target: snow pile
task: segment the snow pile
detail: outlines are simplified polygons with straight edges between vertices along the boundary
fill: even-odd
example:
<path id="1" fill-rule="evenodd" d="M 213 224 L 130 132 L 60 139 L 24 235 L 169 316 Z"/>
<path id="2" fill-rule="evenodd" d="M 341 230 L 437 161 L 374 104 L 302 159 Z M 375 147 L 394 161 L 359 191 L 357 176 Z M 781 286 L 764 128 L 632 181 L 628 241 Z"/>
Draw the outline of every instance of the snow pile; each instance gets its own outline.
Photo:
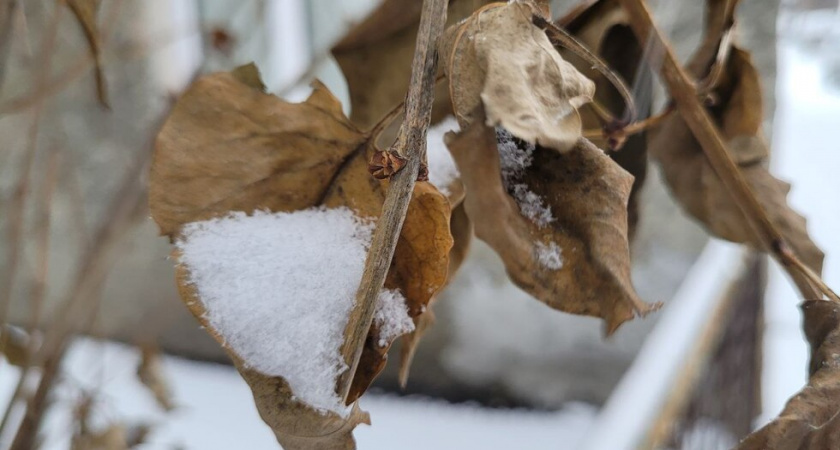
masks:
<path id="1" fill-rule="evenodd" d="M 404 298 L 398 290 L 383 290 L 379 296 L 377 307 L 374 317 L 374 321 L 379 329 L 379 339 L 378 346 L 383 347 L 398 337 L 413 331 L 415 327 L 413 320 L 408 316 L 408 310 Z"/>
<path id="2" fill-rule="evenodd" d="M 238 212 L 224 218 L 188 224 L 184 228 L 185 239 L 178 242 L 182 263 L 186 265 L 206 310 L 206 320 L 225 340 L 227 345 L 250 367 L 264 374 L 285 378 L 298 399 L 321 411 L 346 412 L 334 390 L 337 377 L 348 369 L 339 352 L 348 318 L 362 274 L 366 254 L 372 236 L 373 224 L 359 218 L 348 208 L 313 208 L 289 213 L 256 212 L 251 216 Z M 405 329 L 405 318 L 397 314 L 402 297 L 399 292 L 385 291 L 380 296 L 381 309 L 377 314 L 391 333 Z"/>
<path id="3" fill-rule="evenodd" d="M 447 196 L 451 194 L 448 187 L 461 175 L 452 156 L 444 142 L 444 135 L 449 131 L 455 131 L 459 130 L 459 126 L 456 120 L 452 115 L 448 117 L 428 129 L 427 140 L 427 152 L 429 175 L 429 182 L 435 186 L 440 192 Z"/>
<path id="4" fill-rule="evenodd" d="M 563 261 L 560 247 L 556 243 L 552 242 L 545 244 L 541 242 L 537 242 L 536 245 L 537 260 L 545 267 L 552 270 L 560 270 L 563 266 Z"/>
<path id="5" fill-rule="evenodd" d="M 512 135 L 505 129 L 497 128 L 496 131 L 503 183 L 505 187 L 515 199 L 523 215 L 540 227 L 544 227 L 555 220 L 549 207 L 545 205 L 542 198 L 531 190 L 522 180 L 526 169 L 531 166 L 533 159 L 534 144 L 523 143 L 524 148 L 520 147 Z"/>

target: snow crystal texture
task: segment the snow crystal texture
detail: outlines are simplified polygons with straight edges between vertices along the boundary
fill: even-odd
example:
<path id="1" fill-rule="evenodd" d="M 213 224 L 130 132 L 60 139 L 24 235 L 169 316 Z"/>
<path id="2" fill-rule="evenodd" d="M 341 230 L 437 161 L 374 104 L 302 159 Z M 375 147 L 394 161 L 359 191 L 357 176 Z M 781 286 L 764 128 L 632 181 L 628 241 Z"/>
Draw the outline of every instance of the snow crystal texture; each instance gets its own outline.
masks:
<path id="1" fill-rule="evenodd" d="M 184 228 L 184 239 L 177 243 L 181 256 L 206 310 L 206 320 L 224 339 L 229 347 L 251 368 L 269 376 L 280 376 L 288 382 L 297 399 L 320 411 L 332 411 L 343 415 L 347 412 L 335 391 L 336 378 L 348 368 L 339 354 L 344 332 L 361 276 L 374 225 L 359 218 L 347 208 L 330 209 L 313 208 L 289 213 L 256 212 L 251 216 L 236 212 L 225 218 L 187 224 Z M 403 329 L 406 318 L 399 317 L 397 304 L 404 301 L 399 292 L 384 291 L 380 296 L 380 303 L 388 304 L 387 325 Z"/>
<path id="2" fill-rule="evenodd" d="M 552 242 L 548 244 L 538 242 L 536 243 L 537 261 L 545 267 L 552 270 L 560 270 L 563 266 L 563 261 L 560 247 L 556 243 Z"/>
<path id="3" fill-rule="evenodd" d="M 449 131 L 455 131 L 459 130 L 459 126 L 456 120 L 453 116 L 449 116 L 428 129 L 427 140 L 427 151 L 429 175 L 429 181 L 442 193 L 447 196 L 451 194 L 449 190 L 449 185 L 461 175 L 456 164 L 444 142 L 444 135 Z"/>
<path id="4" fill-rule="evenodd" d="M 399 291 L 389 290 L 385 290 L 379 294 L 377 307 L 374 317 L 374 321 L 379 328 L 379 339 L 378 346 L 383 347 L 401 335 L 409 333 L 413 331 L 415 327 L 413 320 L 408 316 L 408 310 L 404 298 Z"/>
<path id="5" fill-rule="evenodd" d="M 531 190 L 522 180 L 526 169 L 532 165 L 534 145 L 515 140 L 511 133 L 504 129 L 498 127 L 496 131 L 503 184 L 516 201 L 522 214 L 540 227 L 544 227 L 555 220 L 551 210 L 544 202 L 542 198 Z"/>

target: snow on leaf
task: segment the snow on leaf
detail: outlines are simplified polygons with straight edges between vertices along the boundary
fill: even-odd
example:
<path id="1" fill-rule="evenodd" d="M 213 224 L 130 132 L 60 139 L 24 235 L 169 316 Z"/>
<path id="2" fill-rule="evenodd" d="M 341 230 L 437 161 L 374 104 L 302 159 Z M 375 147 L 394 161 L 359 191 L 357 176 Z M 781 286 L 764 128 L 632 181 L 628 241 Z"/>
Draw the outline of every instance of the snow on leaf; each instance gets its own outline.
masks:
<path id="1" fill-rule="evenodd" d="M 462 180 L 467 191 L 464 203 L 465 211 L 474 224 L 476 236 L 485 241 L 500 255 L 512 280 L 524 290 L 553 308 L 570 313 L 599 317 L 605 320 L 607 333 L 612 333 L 620 324 L 638 314 L 642 315 L 656 308 L 642 302 L 635 293 L 630 278 L 629 245 L 627 239 L 626 204 L 633 178 L 596 147 L 584 140 L 563 154 L 537 145 L 533 151 L 533 162 L 524 169 L 523 182 L 556 213 L 556 220 L 543 227 L 523 215 L 517 203 L 503 184 L 496 131 L 478 118 L 464 132 L 448 135 L 448 145 L 462 172 Z"/>
<path id="2" fill-rule="evenodd" d="M 360 220 L 373 221 L 380 216 L 387 181 L 377 181 L 367 173 L 367 161 L 376 150 L 368 133 L 358 130 L 343 114 L 339 101 L 318 81 L 312 94 L 304 103 L 292 104 L 265 93 L 256 68 L 252 64 L 230 72 L 200 77 L 177 102 L 157 138 L 150 180 L 150 209 L 163 234 L 178 242 L 182 255 L 196 254 L 189 237 L 199 228 L 233 218 L 241 221 L 265 220 L 273 214 L 314 214 L 312 208 L 349 211 Z M 272 362 L 254 357 L 245 341 L 258 345 L 267 331 L 261 318 L 252 317 L 258 326 L 239 327 L 219 319 L 255 306 L 255 302 L 242 302 L 260 282 L 252 274 L 228 275 L 226 288 L 216 292 L 209 271 L 233 270 L 230 265 L 244 259 L 255 273 L 275 262 L 284 266 L 270 276 L 293 273 L 300 261 L 277 253 L 265 255 L 264 248 L 273 248 L 270 242 L 254 247 L 257 237 L 240 230 L 245 235 L 228 235 L 229 243 L 241 243 L 237 258 L 232 251 L 202 269 L 183 259 L 176 269 L 183 301 L 231 356 L 253 391 L 260 413 L 286 448 L 352 448 L 352 427 L 368 419 L 354 406 L 347 417 L 331 411 L 326 402 L 304 403 L 296 383 L 259 364 Z M 430 183 L 417 183 L 386 282 L 387 289 L 400 291 L 412 318 L 420 313 L 446 281 L 452 237 L 449 233 L 450 203 Z M 382 368 L 393 336 L 381 337 L 379 328 L 373 325 L 367 340 L 388 345 L 365 348 L 348 405 L 361 395 Z M 298 282 L 313 288 L 330 286 L 338 270 L 325 270 L 338 256 L 328 257 L 327 240 L 312 242 L 313 236 L 298 236 L 298 245 L 311 245 L 321 259 L 321 268 L 311 272 L 321 283 L 307 283 L 299 276 L 282 287 L 273 299 L 304 288 Z M 319 225 L 336 233 L 333 217 Z M 334 395 L 335 384 L 326 382 L 322 388 Z M 353 283 L 353 295 L 361 277 L 361 269 Z M 226 305 L 223 313 L 212 313 L 219 305 Z M 324 292 L 325 300 L 341 301 Z M 298 301 L 310 301 L 312 296 L 301 296 Z M 364 258 L 353 259 L 361 266 Z M 194 222 L 206 222 L 202 225 L 187 225 Z"/>

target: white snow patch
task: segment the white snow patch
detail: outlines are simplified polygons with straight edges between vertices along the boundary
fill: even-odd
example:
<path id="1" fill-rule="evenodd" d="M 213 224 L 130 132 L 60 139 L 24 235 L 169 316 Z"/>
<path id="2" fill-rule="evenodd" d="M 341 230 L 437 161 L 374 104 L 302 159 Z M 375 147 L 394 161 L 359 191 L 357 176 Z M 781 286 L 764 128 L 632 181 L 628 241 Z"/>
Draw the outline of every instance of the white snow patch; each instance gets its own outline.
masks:
<path id="1" fill-rule="evenodd" d="M 552 270 L 558 270 L 563 267 L 562 250 L 556 243 L 552 242 L 548 244 L 541 242 L 536 243 L 537 260 L 545 267 Z"/>
<path id="2" fill-rule="evenodd" d="M 524 143 L 524 148 L 520 147 L 510 132 L 498 127 L 496 131 L 502 176 L 504 186 L 517 202 L 523 215 L 540 227 L 544 227 L 555 220 L 551 210 L 544 202 L 542 198 L 531 190 L 522 180 L 526 169 L 531 166 L 533 159 L 533 152 L 536 147 L 532 144 Z"/>
<path id="3" fill-rule="evenodd" d="M 367 249 L 370 243 L 373 225 L 359 218 L 348 208 L 314 208 L 290 213 L 255 212 L 252 216 L 236 212 L 225 218 L 187 224 L 184 229 L 185 239 L 178 242 L 182 263 L 186 265 L 204 305 L 208 322 L 225 339 L 228 346 L 252 368 L 267 375 L 284 377 L 299 400 L 321 411 L 347 412 L 334 389 L 337 377 L 347 369 L 339 352 L 345 328 L 362 273 Z M 394 293 L 385 293 L 384 298 L 394 297 Z"/>
<path id="4" fill-rule="evenodd" d="M 413 320 L 409 317 L 405 299 L 398 290 L 383 290 L 379 295 L 377 307 L 374 317 L 374 321 L 379 328 L 379 339 L 378 346 L 383 347 L 401 335 L 412 332 L 415 328 Z"/>
<path id="5" fill-rule="evenodd" d="M 451 194 L 449 187 L 460 175 L 458 168 L 447 147 L 444 142 L 444 135 L 449 131 L 456 131 L 460 129 L 456 119 L 452 116 L 448 116 L 443 120 L 428 129 L 427 138 L 427 151 L 429 175 L 429 182 L 435 186 L 440 192 L 447 196 Z"/>

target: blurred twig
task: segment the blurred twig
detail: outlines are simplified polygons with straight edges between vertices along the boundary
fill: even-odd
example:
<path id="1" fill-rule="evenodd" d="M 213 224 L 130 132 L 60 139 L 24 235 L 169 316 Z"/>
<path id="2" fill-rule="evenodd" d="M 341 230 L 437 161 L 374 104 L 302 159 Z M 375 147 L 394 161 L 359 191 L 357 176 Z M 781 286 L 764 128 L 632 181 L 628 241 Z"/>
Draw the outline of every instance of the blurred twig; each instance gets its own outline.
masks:
<path id="1" fill-rule="evenodd" d="M 17 7 L 17 0 L 0 0 L 0 89 L 2 89 L 7 69 L 7 61 L 11 46 L 13 23 Z"/>

